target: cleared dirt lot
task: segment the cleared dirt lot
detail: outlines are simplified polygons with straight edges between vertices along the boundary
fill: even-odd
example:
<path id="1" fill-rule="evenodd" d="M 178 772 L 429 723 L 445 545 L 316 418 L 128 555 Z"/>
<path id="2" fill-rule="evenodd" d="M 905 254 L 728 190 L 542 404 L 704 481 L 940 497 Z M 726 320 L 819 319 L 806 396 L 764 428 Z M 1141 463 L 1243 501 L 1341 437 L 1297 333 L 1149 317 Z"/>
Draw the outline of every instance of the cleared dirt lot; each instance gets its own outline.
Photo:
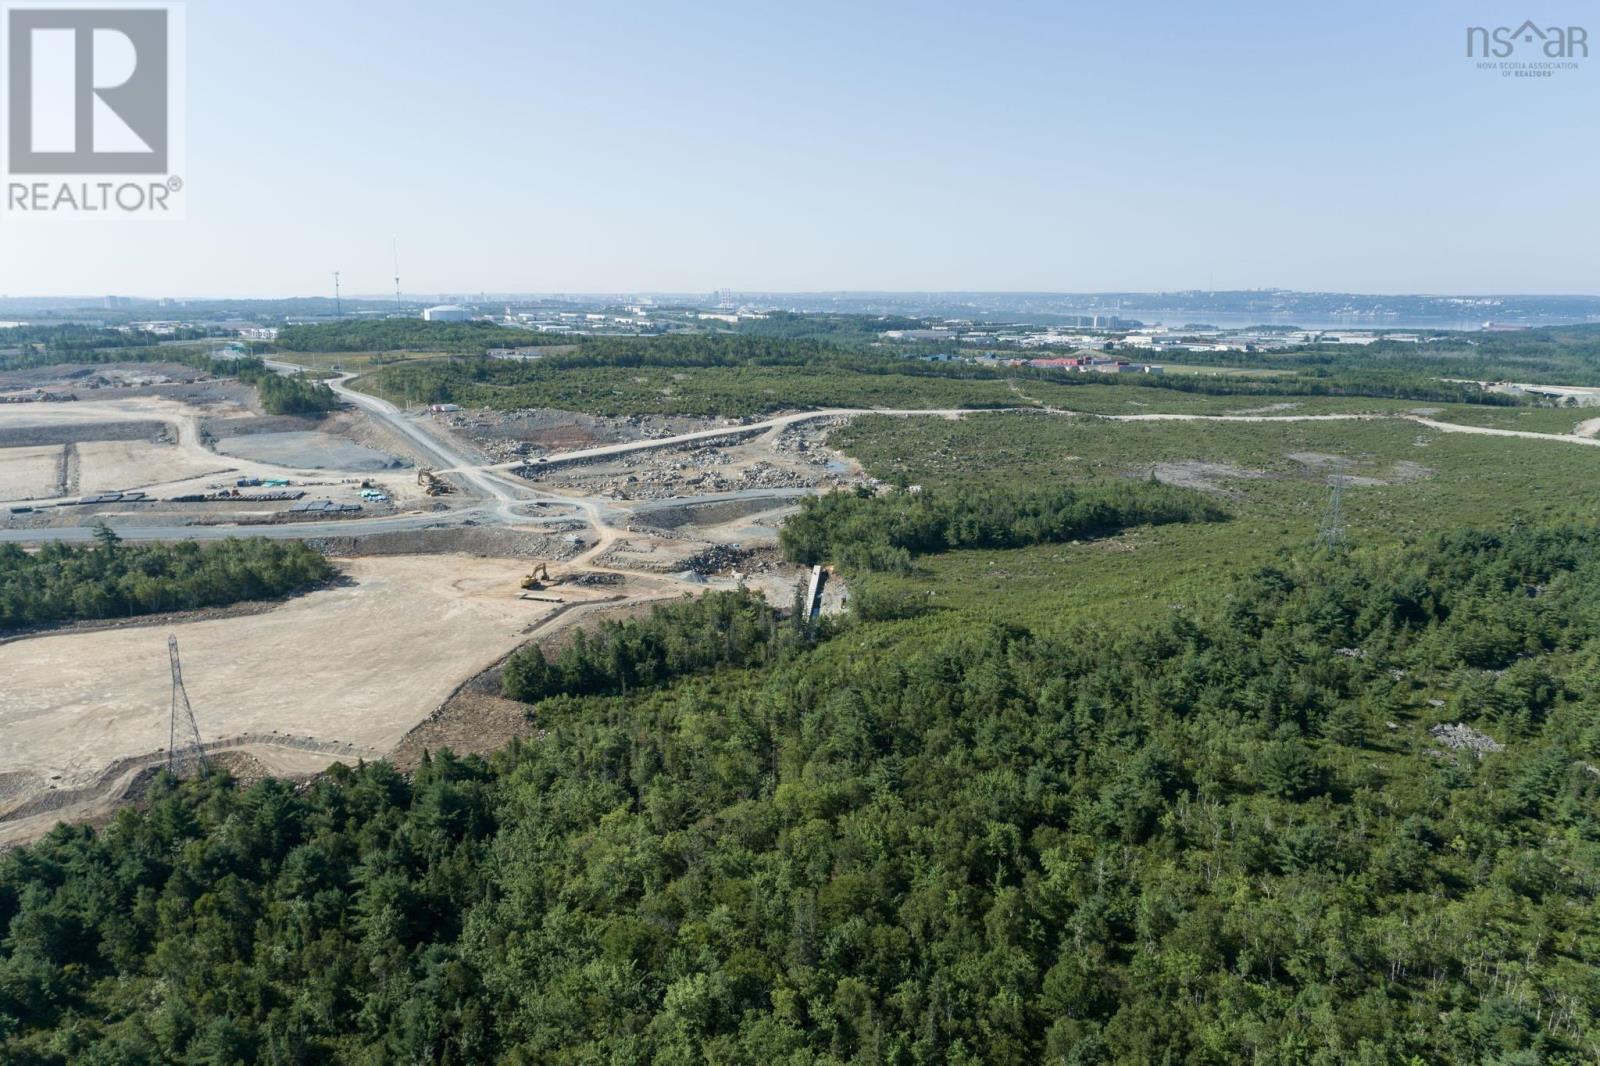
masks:
<path id="1" fill-rule="evenodd" d="M 20 501 L 52 497 L 58 494 L 58 477 L 62 448 L 58 446 L 0 448 L 0 502 Z"/>
<path id="2" fill-rule="evenodd" d="M 190 400 L 140 394 L 140 390 L 104 389 L 86 393 L 94 399 L 76 402 L 0 405 L 0 504 L 75 502 L 80 495 L 137 490 L 161 500 L 230 488 L 238 478 L 286 478 L 309 497 L 359 505 L 368 515 L 385 513 L 377 503 L 361 498 L 362 481 L 370 482 L 402 507 L 424 500 L 404 446 L 361 412 L 340 412 L 320 421 L 255 414 L 218 383 L 219 394 Z M 209 513 L 191 505 L 157 508 L 147 504 L 138 513 L 145 517 L 159 509 L 162 524 L 177 526 Z M 50 512 L 25 518 L 29 525 L 79 521 L 83 513 Z M 289 508 L 286 502 L 265 507 L 246 505 L 222 508 L 251 516 Z M 239 454 L 220 454 L 216 438 L 239 443 Z M 365 441 L 397 449 L 394 453 L 379 450 Z M 0 524 L 13 520 L 0 509 Z M 111 511 L 126 520 L 125 508 Z"/>
<path id="3" fill-rule="evenodd" d="M 0 799 L 0 813 L 28 795 L 86 784 L 119 757 L 155 752 L 167 745 L 170 686 L 166 642 L 169 631 L 179 638 L 187 687 L 205 740 L 275 732 L 387 751 L 446 699 L 462 679 L 481 671 L 526 639 L 526 632 L 555 610 L 555 605 L 517 599 L 525 562 L 438 555 L 350 560 L 340 565 L 350 580 L 259 614 L 182 624 L 47 635 L 0 646 L 0 778 L 10 783 L 11 801 Z"/>
<path id="4" fill-rule="evenodd" d="M 393 469 L 404 465 L 403 461 L 357 443 L 326 433 L 314 431 L 264 433 L 224 437 L 215 442 L 215 450 L 224 455 L 293 468 L 355 471 L 365 473 Z"/>
<path id="5" fill-rule="evenodd" d="M 137 441 L 131 442 L 94 441 L 77 445 L 79 468 L 79 491 L 86 493 L 135 489 L 200 477 L 224 474 L 231 469 L 225 460 L 204 458 L 173 445 Z"/>

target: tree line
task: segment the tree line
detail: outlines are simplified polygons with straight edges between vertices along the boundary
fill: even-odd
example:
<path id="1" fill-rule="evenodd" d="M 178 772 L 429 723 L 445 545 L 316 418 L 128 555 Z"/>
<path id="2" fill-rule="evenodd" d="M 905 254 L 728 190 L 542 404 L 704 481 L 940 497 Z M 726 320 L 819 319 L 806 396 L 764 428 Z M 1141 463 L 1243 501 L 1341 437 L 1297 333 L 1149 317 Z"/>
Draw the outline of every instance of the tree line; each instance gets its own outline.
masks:
<path id="1" fill-rule="evenodd" d="M 592 632 L 581 629 L 551 663 L 538 645 L 530 645 L 509 657 L 502 675 L 504 696 L 531 703 L 555 695 L 623 695 L 688 675 L 712 671 L 720 667 L 752 667 L 776 661 L 801 635 L 800 626 L 783 624 L 777 612 L 757 594 L 743 588 L 735 591 L 711 591 L 701 597 L 654 608 L 648 618 L 603 622 Z"/>
<path id="2" fill-rule="evenodd" d="M 1027 405 L 1009 383 L 1030 380 L 1070 389 L 1126 388 L 1222 396 L 1351 396 L 1512 406 L 1525 402 L 1516 396 L 1486 392 L 1473 384 L 1441 380 L 1439 369 L 1346 364 L 1307 367 L 1264 378 L 1170 374 L 1108 375 L 1016 366 L 923 361 L 914 346 L 888 349 L 815 337 L 730 334 L 700 334 L 651 338 L 588 338 L 565 350 L 532 362 L 473 358 L 383 366 L 371 379 L 382 394 L 506 410 L 546 406 L 614 415 L 661 413 L 732 417 L 806 407 L 938 404 L 983 408 Z M 1062 394 L 1051 401 L 1070 405 L 1073 397 Z"/>
<path id="3" fill-rule="evenodd" d="M 322 555 L 298 542 L 231 539 L 206 544 L 190 541 L 167 544 L 133 545 L 123 543 L 108 527 L 100 526 L 96 547 L 79 547 L 53 542 L 30 554 L 17 545 L 0 544 L 0 631 L 73 621 L 107 619 L 216 606 L 283 595 L 313 586 L 330 578 L 334 569 Z"/>
<path id="4" fill-rule="evenodd" d="M 1168 362 L 1304 372 L 1327 378 L 1377 374 L 1392 380 L 1426 380 L 1445 385 L 1444 379 L 1496 380 L 1577 385 L 1600 385 L 1600 327 L 1592 324 L 1545 327 L 1507 332 L 1449 333 L 1428 336 L 1423 342 L 1380 341 L 1367 345 L 1316 344 L 1271 351 L 1245 352 L 1164 352 L 1162 358 Z"/>
<path id="5" fill-rule="evenodd" d="M 23 1066 L 80 1062 L 977 1063 L 1587 1063 L 1600 1056 L 1600 824 L 1600 648 L 1592 607 L 1600 593 L 1600 535 L 1591 524 L 1440 535 L 1410 548 L 1289 554 L 1156 623 L 1095 619 L 1053 637 L 952 615 L 850 627 L 793 656 L 617 694 L 544 699 L 538 711 L 545 734 L 483 759 L 434 754 L 409 778 L 383 763 L 337 768 L 300 790 L 272 779 L 241 790 L 220 776 L 180 785 L 164 777 L 105 829 L 66 828 L 0 857 L 0 1059 Z M 1483 757 L 1436 744 L 1429 724 L 1460 721 L 1505 745 Z"/>
<path id="6" fill-rule="evenodd" d="M 281 374 L 269 368 L 260 357 L 246 357 L 230 360 L 216 360 L 211 363 L 212 370 L 220 376 L 233 376 L 242 382 L 255 386 L 263 410 L 270 414 L 281 415 L 319 416 L 339 408 L 342 402 L 328 385 L 304 373 Z"/>
<path id="7" fill-rule="evenodd" d="M 1134 526 L 1221 520 L 1227 515 L 1203 494 L 1150 481 L 1122 481 L 1031 489 L 1012 486 L 984 488 L 965 486 L 923 490 L 907 487 L 881 495 L 864 488 L 804 498 L 798 513 L 787 520 L 780 533 L 780 545 L 788 560 L 806 565 L 833 562 L 851 570 L 908 572 L 917 556 L 971 548 L 999 549 L 1106 536 Z"/>
<path id="8" fill-rule="evenodd" d="M 365 318 L 283 327 L 275 344 L 281 350 L 293 352 L 368 352 L 415 351 L 481 355 L 490 348 L 570 344 L 570 339 L 530 330 L 503 327 L 487 322 L 432 322 L 417 318 Z"/>

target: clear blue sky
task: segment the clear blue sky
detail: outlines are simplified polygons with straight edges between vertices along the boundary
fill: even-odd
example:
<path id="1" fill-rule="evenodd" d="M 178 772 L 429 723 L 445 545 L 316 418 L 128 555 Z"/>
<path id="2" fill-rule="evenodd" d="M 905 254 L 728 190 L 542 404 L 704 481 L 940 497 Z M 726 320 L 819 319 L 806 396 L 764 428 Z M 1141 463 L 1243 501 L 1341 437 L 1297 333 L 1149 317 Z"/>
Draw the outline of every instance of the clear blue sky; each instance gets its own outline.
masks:
<path id="1" fill-rule="evenodd" d="M 0 225 L 0 294 L 297 295 L 326 293 L 338 268 L 347 293 L 390 290 L 390 239 L 398 237 L 407 292 L 888 289 L 1085 290 L 1265 287 L 1392 292 L 1599 292 L 1600 8 L 1569 2 L 1244 3 L 966 2 L 409 2 L 405 0 L 193 0 L 189 4 L 189 213 L 183 224 Z M 1465 26 L 1515 24 L 1528 17 L 1593 27 L 1595 56 L 1581 70 L 1544 82 L 1513 82 L 1476 69 L 1464 56 Z"/>

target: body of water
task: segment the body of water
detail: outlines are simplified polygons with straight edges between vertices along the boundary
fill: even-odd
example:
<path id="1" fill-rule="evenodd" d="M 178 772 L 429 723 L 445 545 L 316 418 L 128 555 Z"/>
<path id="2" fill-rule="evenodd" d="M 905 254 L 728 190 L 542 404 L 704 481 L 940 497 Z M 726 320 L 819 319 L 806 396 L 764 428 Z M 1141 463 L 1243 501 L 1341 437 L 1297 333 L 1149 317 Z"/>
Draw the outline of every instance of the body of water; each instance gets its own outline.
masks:
<path id="1" fill-rule="evenodd" d="M 1224 329 L 1241 329 L 1256 326 L 1286 326 L 1322 330 L 1445 331 L 1472 331 L 1481 329 L 1485 322 L 1522 327 L 1600 323 L 1600 316 L 1581 318 L 1554 316 L 1511 316 L 1499 317 L 1486 313 L 1478 317 L 1356 314 L 1347 315 L 1275 313 L 1238 313 L 1124 308 L 1115 312 L 1089 310 L 1064 314 L 1102 315 L 1115 314 L 1118 318 L 1141 321 L 1147 325 L 1181 326 L 1188 324 L 1205 324 Z"/>

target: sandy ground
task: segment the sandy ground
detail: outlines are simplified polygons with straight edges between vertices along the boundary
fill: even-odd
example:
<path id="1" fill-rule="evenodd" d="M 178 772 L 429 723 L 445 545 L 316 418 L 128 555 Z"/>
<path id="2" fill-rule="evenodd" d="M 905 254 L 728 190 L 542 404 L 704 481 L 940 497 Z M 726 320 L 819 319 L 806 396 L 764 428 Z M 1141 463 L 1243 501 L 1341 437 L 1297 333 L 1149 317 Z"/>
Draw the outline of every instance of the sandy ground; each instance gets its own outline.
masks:
<path id="1" fill-rule="evenodd" d="M 79 490 L 84 493 L 133 490 L 200 477 L 216 476 L 231 471 L 227 461 L 213 457 L 209 460 L 175 446 L 148 442 L 108 442 L 96 441 L 77 445 L 79 460 Z"/>
<path id="2" fill-rule="evenodd" d="M 58 464 L 63 449 L 59 446 L 42 447 L 21 447 L 0 449 L 0 502 L 11 502 L 54 497 L 58 489 Z"/>
<path id="3" fill-rule="evenodd" d="M 186 623 L 169 627 L 179 640 L 187 689 L 205 740 L 251 733 L 279 733 L 387 750 L 446 699 L 461 679 L 487 667 L 516 646 L 556 605 L 518 599 L 518 583 L 527 563 L 451 555 L 356 559 L 342 564 L 349 582 L 306 595 L 262 614 Z M 0 776 L 23 771 L 62 788 L 86 783 L 118 757 L 154 752 L 167 745 L 170 683 L 166 644 L 169 626 L 157 626 L 41 636 L 0 646 Z"/>
<path id="4" fill-rule="evenodd" d="M 241 477 L 290 478 L 298 485 L 328 485 L 330 476 L 372 480 L 398 501 L 422 500 L 413 470 L 388 468 L 410 460 L 385 455 L 341 436 L 319 433 L 269 433 L 238 438 L 247 446 L 268 448 L 285 438 L 306 438 L 329 445 L 325 450 L 335 458 L 352 460 L 351 470 L 334 472 L 315 466 L 297 467 L 292 461 L 305 456 L 320 462 L 327 457 L 315 449 L 291 448 L 282 456 L 221 455 L 201 441 L 200 421 L 221 414 L 240 414 L 240 407 L 224 404 L 202 406 L 151 396 L 124 396 L 61 404 L 0 405 L 0 429 L 16 438 L 17 447 L 0 448 L 0 502 L 72 500 L 84 493 L 139 489 L 161 496 L 207 491 Z M 38 465 L 47 441 L 28 441 L 26 434 L 35 430 L 56 435 L 69 430 L 78 449 L 77 477 L 65 493 L 57 493 L 55 458 L 60 455 L 60 444 L 50 443 L 47 467 Z M 154 431 L 144 439 L 116 440 L 132 424 L 147 425 Z M 334 496 L 346 502 L 360 502 L 355 487 L 344 491 L 319 491 L 311 495 Z M 169 444 L 151 440 L 165 425 Z M 348 429 L 356 419 L 328 423 Z M 246 411 L 240 421 L 253 420 Z"/>
<path id="5" fill-rule="evenodd" d="M 293 468 L 325 470 L 338 470 L 368 473 L 396 468 L 400 464 L 395 458 L 349 440 L 318 431 L 291 431 L 224 437 L 216 442 L 215 450 L 223 455 Z"/>

